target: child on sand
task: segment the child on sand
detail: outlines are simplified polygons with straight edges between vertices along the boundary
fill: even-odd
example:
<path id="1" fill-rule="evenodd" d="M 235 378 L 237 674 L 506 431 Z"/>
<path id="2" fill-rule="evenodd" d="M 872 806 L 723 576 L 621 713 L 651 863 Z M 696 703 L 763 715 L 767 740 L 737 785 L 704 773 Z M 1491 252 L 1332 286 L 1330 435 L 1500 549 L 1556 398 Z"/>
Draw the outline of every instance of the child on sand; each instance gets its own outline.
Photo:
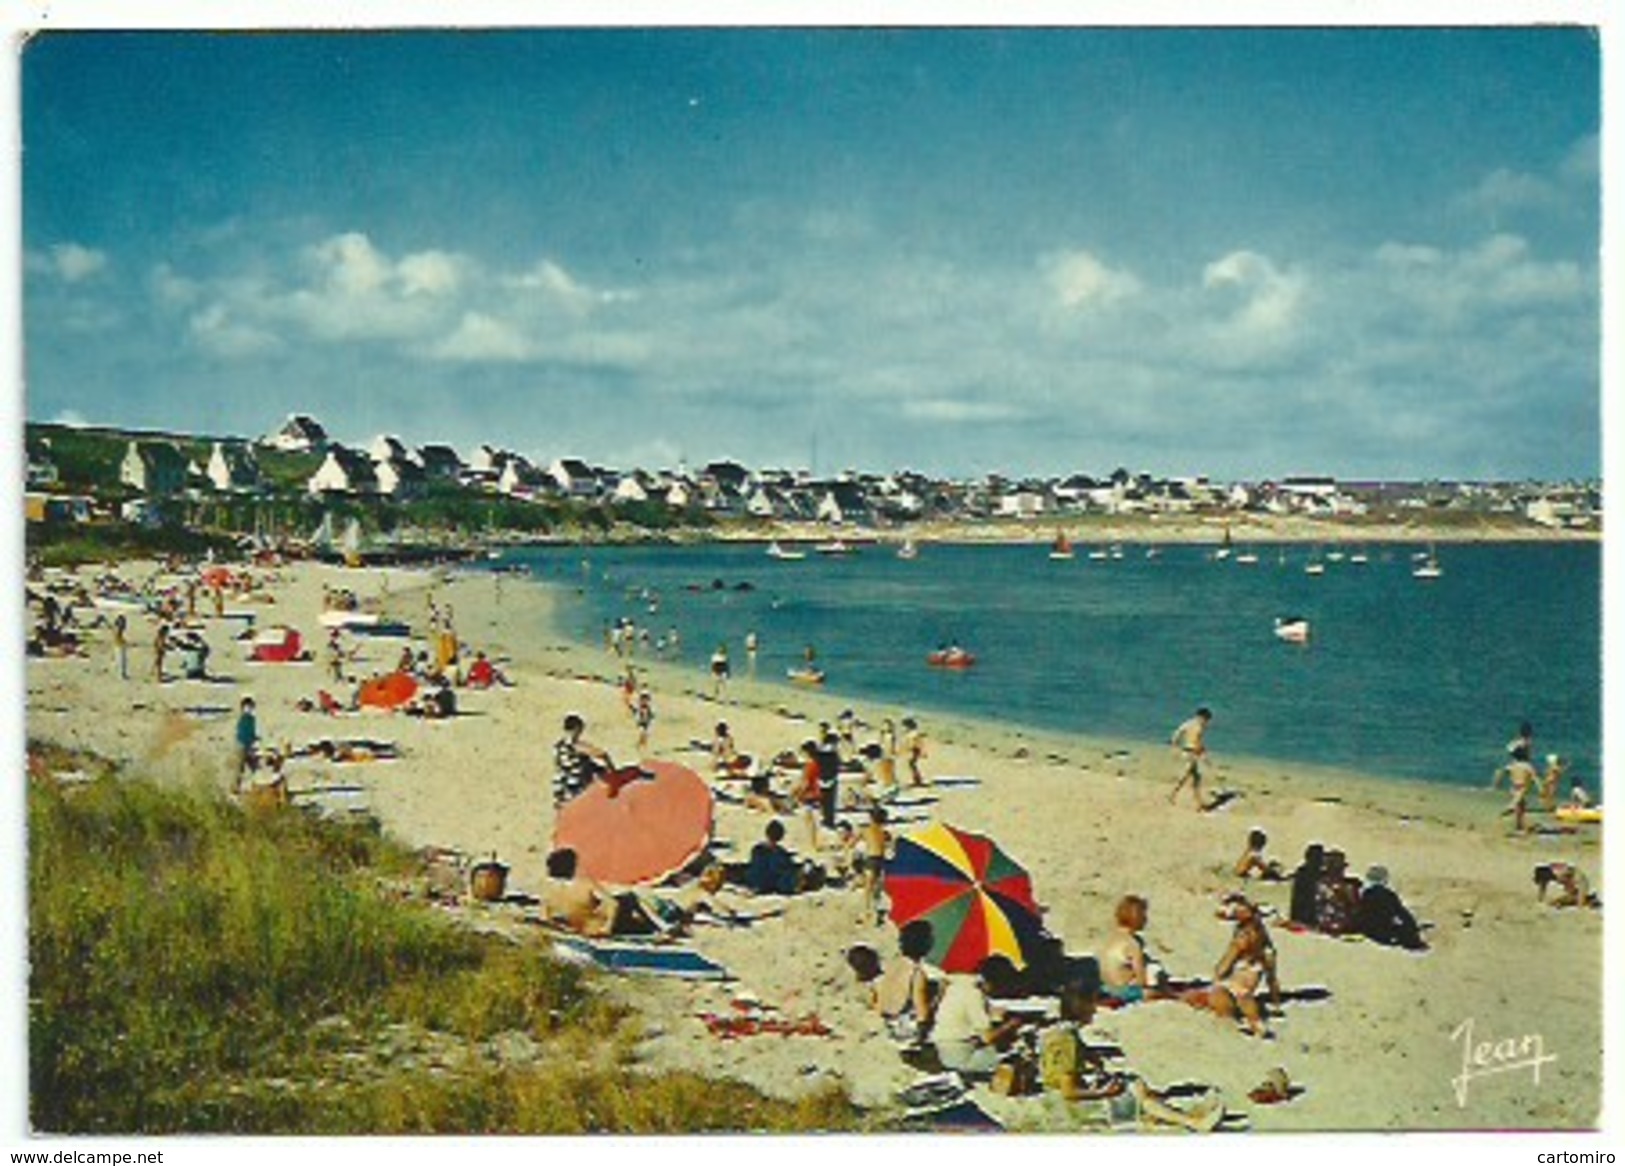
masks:
<path id="1" fill-rule="evenodd" d="M 1267 880 L 1278 881 L 1287 877 L 1279 862 L 1264 857 L 1264 850 L 1267 844 L 1267 836 L 1264 830 L 1255 827 L 1249 833 L 1246 846 L 1234 868 L 1234 874 L 1240 878 L 1256 877 Z"/>
<path id="2" fill-rule="evenodd" d="M 1171 805 L 1187 781 L 1191 783 L 1195 807 L 1199 813 L 1206 809 L 1201 792 L 1201 783 L 1203 776 L 1203 764 L 1208 755 L 1205 743 L 1205 734 L 1213 715 L 1207 707 L 1197 708 L 1196 713 L 1178 726 L 1171 737 L 1171 743 L 1181 754 L 1183 765 L 1179 778 L 1168 799 Z"/>
<path id="3" fill-rule="evenodd" d="M 884 865 L 892 844 L 892 836 L 886 828 L 888 816 L 884 806 L 875 805 L 870 808 L 868 821 L 860 834 L 860 867 L 867 911 L 872 912 L 877 926 L 884 925 L 885 914 L 880 902 Z"/>

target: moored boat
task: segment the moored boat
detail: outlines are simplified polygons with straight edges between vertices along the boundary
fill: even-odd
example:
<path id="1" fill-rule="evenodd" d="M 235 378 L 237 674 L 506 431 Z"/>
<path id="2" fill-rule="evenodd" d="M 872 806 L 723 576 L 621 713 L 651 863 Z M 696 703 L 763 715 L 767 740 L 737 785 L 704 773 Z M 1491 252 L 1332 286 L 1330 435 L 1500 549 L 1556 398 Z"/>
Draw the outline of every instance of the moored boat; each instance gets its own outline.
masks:
<path id="1" fill-rule="evenodd" d="M 1296 643 L 1307 643 L 1310 635 L 1310 625 L 1307 619 L 1297 616 L 1277 617 L 1274 622 L 1274 634 L 1284 641 Z"/>
<path id="2" fill-rule="evenodd" d="M 927 658 L 929 666 L 952 669 L 965 669 L 975 665 L 976 659 L 974 654 L 957 646 L 950 646 L 930 653 Z"/>

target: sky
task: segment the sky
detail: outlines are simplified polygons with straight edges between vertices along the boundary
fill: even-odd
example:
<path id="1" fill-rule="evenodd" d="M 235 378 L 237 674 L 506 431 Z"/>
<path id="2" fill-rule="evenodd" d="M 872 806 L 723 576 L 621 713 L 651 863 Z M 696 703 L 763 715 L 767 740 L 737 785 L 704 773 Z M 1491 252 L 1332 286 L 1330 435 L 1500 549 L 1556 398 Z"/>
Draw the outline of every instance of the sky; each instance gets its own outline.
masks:
<path id="1" fill-rule="evenodd" d="M 1350 478 L 1574 479 L 1601 475 L 1599 49 L 1590 29 L 1508 28 L 646 28 L 322 33 L 68 32 L 37 35 L 20 56 L 24 416 L 256 438 L 301 411 L 352 444 L 389 432 L 407 440 L 656 469 L 729 458 L 757 467 L 1046 476 L 1133 470 L 1244 481 L 1315 472 Z"/>

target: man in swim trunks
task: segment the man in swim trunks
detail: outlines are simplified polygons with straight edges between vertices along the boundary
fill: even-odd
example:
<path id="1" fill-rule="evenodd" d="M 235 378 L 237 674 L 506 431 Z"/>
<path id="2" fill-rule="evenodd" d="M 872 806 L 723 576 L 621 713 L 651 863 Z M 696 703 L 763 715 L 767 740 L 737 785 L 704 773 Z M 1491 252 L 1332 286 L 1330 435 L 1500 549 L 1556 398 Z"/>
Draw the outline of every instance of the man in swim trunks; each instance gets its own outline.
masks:
<path id="1" fill-rule="evenodd" d="M 1181 752 L 1183 766 L 1179 779 L 1169 796 L 1169 800 L 1172 804 L 1187 781 L 1191 783 L 1195 805 L 1199 813 L 1206 809 L 1201 792 L 1201 784 L 1203 776 L 1203 763 L 1208 756 L 1205 744 L 1205 733 L 1212 719 L 1212 712 L 1203 706 L 1191 717 L 1178 726 L 1171 737 L 1171 744 Z"/>

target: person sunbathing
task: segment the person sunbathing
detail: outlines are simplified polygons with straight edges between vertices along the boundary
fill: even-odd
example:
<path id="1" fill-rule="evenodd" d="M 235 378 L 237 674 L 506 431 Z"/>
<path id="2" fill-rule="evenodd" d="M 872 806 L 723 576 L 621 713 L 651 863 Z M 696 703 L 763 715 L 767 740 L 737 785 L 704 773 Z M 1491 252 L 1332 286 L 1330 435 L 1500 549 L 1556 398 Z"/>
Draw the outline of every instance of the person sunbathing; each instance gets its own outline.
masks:
<path id="1" fill-rule="evenodd" d="M 1148 901 L 1140 895 L 1129 895 L 1120 900 L 1115 912 L 1116 928 L 1104 944 L 1100 954 L 1101 976 L 1101 992 L 1119 1002 L 1130 1003 L 1142 1000 L 1159 987 L 1165 978 L 1161 970 L 1147 957 L 1142 933 L 1148 921 Z"/>
<path id="2" fill-rule="evenodd" d="M 921 919 L 902 925 L 898 934 L 899 959 L 885 969 L 875 987 L 876 1005 L 892 1041 L 902 1049 L 918 1048 L 927 1040 L 941 995 L 942 986 L 927 969 L 925 962 L 935 943 L 934 928 L 929 921 Z"/>
<path id="3" fill-rule="evenodd" d="M 1213 985 L 1208 990 L 1208 1006 L 1221 1017 L 1237 1021 L 1250 1035 L 1268 1038 L 1272 1036 L 1266 1023 L 1260 998 L 1262 989 L 1268 989 L 1273 1007 L 1279 1007 L 1280 991 L 1276 967 L 1276 951 L 1255 905 L 1244 898 L 1234 904 L 1233 916 L 1236 921 L 1230 942 L 1215 968 Z"/>
<path id="4" fill-rule="evenodd" d="M 465 687 L 487 689 L 496 686 L 509 687 L 513 686 L 513 682 L 489 660 L 484 651 L 476 651 L 475 657 L 464 680 Z"/>
<path id="5" fill-rule="evenodd" d="M 1415 918 L 1388 884 L 1389 876 L 1386 867 L 1374 865 L 1368 869 L 1355 914 L 1355 930 L 1374 942 L 1387 946 L 1396 946 L 1415 951 L 1425 950 L 1427 946 L 1421 935 L 1419 926 Z"/>
<path id="6" fill-rule="evenodd" d="M 1346 857 L 1340 849 L 1327 850 L 1324 856 L 1324 866 L 1315 890 L 1315 928 L 1322 933 L 1334 936 L 1342 936 L 1354 930 L 1354 917 L 1359 897 L 1359 885 L 1357 880 L 1347 874 Z"/>
<path id="7" fill-rule="evenodd" d="M 1599 897 L 1590 891 L 1588 879 L 1578 867 L 1566 862 L 1556 862 L 1535 867 L 1533 880 L 1538 887 L 1538 900 L 1544 903 L 1549 889 L 1555 884 L 1559 891 L 1550 904 L 1558 908 L 1578 907 L 1601 908 Z"/>
<path id="8" fill-rule="evenodd" d="M 739 753 L 727 722 L 718 722 L 709 748 L 714 771 L 718 777 L 736 778 L 748 775 L 753 763 L 752 758 Z"/>
<path id="9" fill-rule="evenodd" d="M 572 713 L 566 716 L 563 723 L 563 735 L 554 745 L 555 774 L 553 785 L 553 798 L 555 806 L 560 806 L 582 793 L 600 774 L 610 772 L 615 767 L 608 753 L 583 738 L 585 722 L 578 714 Z"/>
<path id="10" fill-rule="evenodd" d="M 545 921 L 557 927 L 589 937 L 604 937 L 616 935 L 653 935 L 663 930 L 632 893 L 613 894 L 593 880 L 579 873 L 577 852 L 570 848 L 560 848 L 550 853 L 546 861 L 547 879 L 542 895 L 541 912 Z"/>
<path id="11" fill-rule="evenodd" d="M 1116 1128 L 1164 1125 L 1195 1132 L 1212 1132 L 1226 1116 L 1222 1094 L 1214 1088 L 1187 1111 L 1170 1104 L 1167 1093 L 1152 1089 L 1136 1072 L 1109 1067 L 1103 1050 L 1089 1041 L 1085 1031 L 1094 1018 L 1100 982 L 1099 965 L 1090 959 L 1081 963 L 1078 980 L 1061 991 L 1059 999 L 1060 1020 L 1045 1026 L 1038 1039 L 1039 1084 L 1076 1106 L 1083 1125 Z"/>
<path id="12" fill-rule="evenodd" d="M 1279 862 L 1265 857 L 1264 852 L 1268 841 L 1266 833 L 1262 829 L 1254 828 L 1249 832 L 1246 846 L 1236 863 L 1233 872 L 1238 879 L 1254 877 L 1277 882 L 1287 877 Z"/>

